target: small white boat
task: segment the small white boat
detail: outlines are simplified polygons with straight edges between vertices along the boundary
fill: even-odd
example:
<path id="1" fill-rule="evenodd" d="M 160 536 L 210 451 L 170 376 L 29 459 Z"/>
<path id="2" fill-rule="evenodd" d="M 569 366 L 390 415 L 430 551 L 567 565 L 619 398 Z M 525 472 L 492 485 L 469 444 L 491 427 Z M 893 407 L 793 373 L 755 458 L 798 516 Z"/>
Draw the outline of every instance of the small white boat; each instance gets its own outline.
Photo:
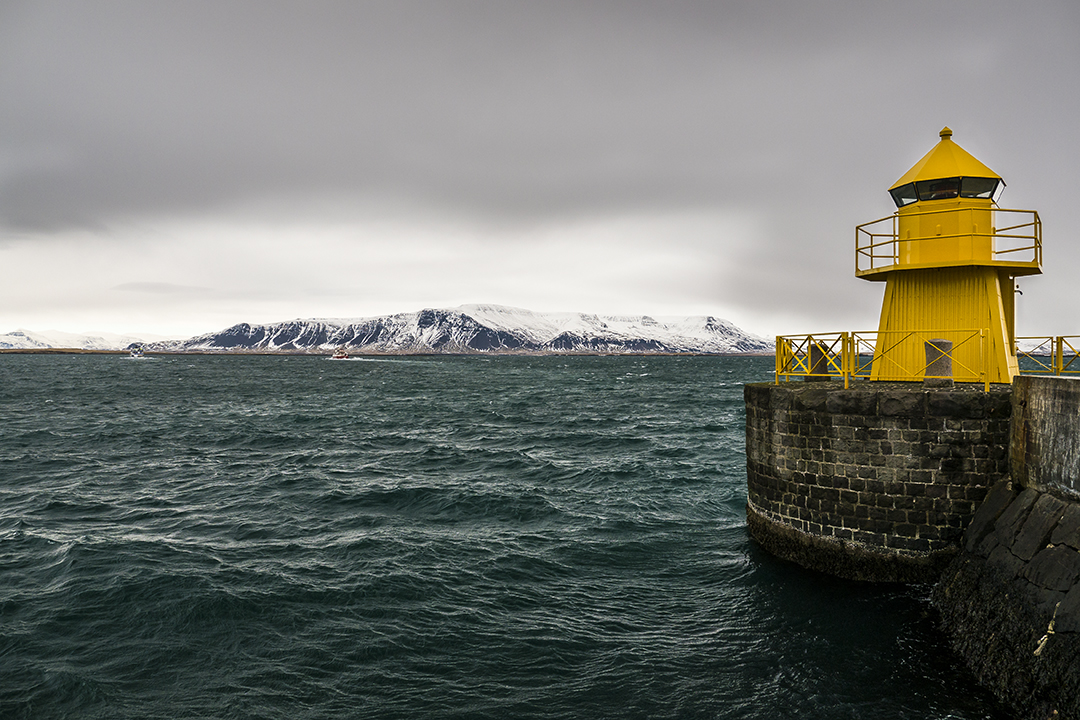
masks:
<path id="1" fill-rule="evenodd" d="M 347 359 L 350 357 L 344 347 L 339 347 L 334 353 L 331 357 L 331 359 Z"/>
<path id="2" fill-rule="evenodd" d="M 134 359 L 140 359 L 144 357 L 144 352 L 142 346 L 138 346 L 130 349 L 130 357 Z"/>

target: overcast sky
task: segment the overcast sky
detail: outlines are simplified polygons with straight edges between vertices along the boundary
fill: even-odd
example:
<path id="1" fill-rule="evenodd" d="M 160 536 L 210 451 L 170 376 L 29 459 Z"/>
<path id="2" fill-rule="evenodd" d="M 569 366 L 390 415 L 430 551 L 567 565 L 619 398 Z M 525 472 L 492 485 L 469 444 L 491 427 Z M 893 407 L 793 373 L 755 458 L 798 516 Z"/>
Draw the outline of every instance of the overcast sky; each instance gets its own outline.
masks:
<path id="1" fill-rule="evenodd" d="M 270 2 L 266 0 L 29 2 L 0 0 L 0 334 L 18 328 L 195 335 L 231 325 L 312 317 L 359 317 L 484 301 L 544 311 L 720 316 L 758 334 L 875 329 L 884 286 L 854 278 L 854 226 L 894 212 L 886 189 L 937 143 L 943 125 L 954 129 L 954 140 L 1006 179 L 1002 206 L 1038 210 L 1044 225 L 1044 276 L 1021 280 L 1019 334 L 1080 334 L 1076 185 L 1080 180 L 1080 1 L 875 2 L 615 0 Z"/>

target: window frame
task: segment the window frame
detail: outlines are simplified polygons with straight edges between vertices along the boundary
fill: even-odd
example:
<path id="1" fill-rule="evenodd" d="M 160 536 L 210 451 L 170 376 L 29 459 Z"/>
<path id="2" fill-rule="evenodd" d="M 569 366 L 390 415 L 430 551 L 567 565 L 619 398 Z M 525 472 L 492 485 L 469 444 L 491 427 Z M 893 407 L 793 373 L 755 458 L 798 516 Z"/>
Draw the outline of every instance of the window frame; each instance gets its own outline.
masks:
<path id="1" fill-rule="evenodd" d="M 953 176 L 955 177 L 934 178 L 915 182 L 916 192 L 920 202 L 940 200 L 953 200 L 959 198 L 961 188 L 962 176 Z M 936 192 L 940 193 L 940 190 L 935 191 L 930 184 L 937 183 L 945 183 L 951 181 L 955 181 L 955 194 L 950 194 L 939 197 L 932 197 L 931 195 Z"/>
<path id="2" fill-rule="evenodd" d="M 911 182 L 893 189 L 889 191 L 892 198 L 897 207 L 901 208 L 919 201 L 914 182 Z M 899 197 L 899 193 L 907 188 L 911 190 L 910 199 L 905 202 L 901 202 L 901 198 Z"/>
<path id="3" fill-rule="evenodd" d="M 974 177 L 976 176 L 968 177 L 966 176 L 961 178 L 960 193 L 959 197 L 971 199 L 988 199 L 993 200 L 997 194 L 998 188 L 1003 184 L 1000 178 Z M 993 183 L 988 193 L 984 195 L 976 194 L 965 194 L 964 189 L 965 181 L 974 180 L 988 181 Z"/>

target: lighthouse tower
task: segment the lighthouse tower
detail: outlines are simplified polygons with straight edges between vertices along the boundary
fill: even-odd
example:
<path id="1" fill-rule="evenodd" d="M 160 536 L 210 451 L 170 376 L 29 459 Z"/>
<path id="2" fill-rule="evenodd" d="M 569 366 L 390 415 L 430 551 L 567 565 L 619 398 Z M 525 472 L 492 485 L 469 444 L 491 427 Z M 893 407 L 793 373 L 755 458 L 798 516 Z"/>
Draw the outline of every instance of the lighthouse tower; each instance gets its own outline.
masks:
<path id="1" fill-rule="evenodd" d="M 1001 177 L 954 142 L 948 126 L 940 132 L 940 142 L 888 190 L 898 209 L 893 216 L 859 226 L 856 230 L 856 275 L 866 280 L 886 282 L 875 349 L 872 380 L 912 380 L 923 376 L 927 363 L 925 341 L 940 338 L 953 344 L 952 361 L 957 378 L 1008 384 L 1019 371 L 1015 349 L 1015 277 L 1041 273 L 1041 226 L 1036 212 L 998 208 L 995 200 L 1004 184 Z"/>

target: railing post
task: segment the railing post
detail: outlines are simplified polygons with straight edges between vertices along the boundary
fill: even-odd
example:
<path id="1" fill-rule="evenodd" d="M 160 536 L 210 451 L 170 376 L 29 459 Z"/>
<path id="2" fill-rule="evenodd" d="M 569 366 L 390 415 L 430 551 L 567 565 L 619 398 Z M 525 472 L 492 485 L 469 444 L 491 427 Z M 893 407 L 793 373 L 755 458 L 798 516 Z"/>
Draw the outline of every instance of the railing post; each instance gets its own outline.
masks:
<path id="1" fill-rule="evenodd" d="M 841 369 L 844 379 L 844 385 L 845 389 L 849 389 L 852 365 L 851 346 L 851 336 L 849 332 L 843 332 L 841 338 L 841 349 L 842 354 L 841 361 Z"/>
<path id="2" fill-rule="evenodd" d="M 899 217 L 899 212 L 894 212 L 892 216 L 892 241 L 891 245 L 892 257 L 892 264 L 895 265 L 899 264 L 899 259 L 900 255 L 899 250 L 899 227 L 898 223 Z"/>
<path id="3" fill-rule="evenodd" d="M 1054 339 L 1054 344 L 1055 348 L 1054 353 L 1054 361 L 1055 375 L 1062 375 L 1064 366 L 1063 359 L 1063 336 L 1056 336 Z"/>
<path id="4" fill-rule="evenodd" d="M 774 384 L 778 385 L 781 367 L 783 360 L 783 340 L 782 336 L 775 336 L 775 346 L 774 364 L 775 380 Z"/>
<path id="5" fill-rule="evenodd" d="M 859 263 L 860 257 L 860 249 L 859 242 L 860 238 L 859 234 L 861 229 L 856 225 L 855 232 L 855 272 L 857 276 L 860 269 Z"/>

